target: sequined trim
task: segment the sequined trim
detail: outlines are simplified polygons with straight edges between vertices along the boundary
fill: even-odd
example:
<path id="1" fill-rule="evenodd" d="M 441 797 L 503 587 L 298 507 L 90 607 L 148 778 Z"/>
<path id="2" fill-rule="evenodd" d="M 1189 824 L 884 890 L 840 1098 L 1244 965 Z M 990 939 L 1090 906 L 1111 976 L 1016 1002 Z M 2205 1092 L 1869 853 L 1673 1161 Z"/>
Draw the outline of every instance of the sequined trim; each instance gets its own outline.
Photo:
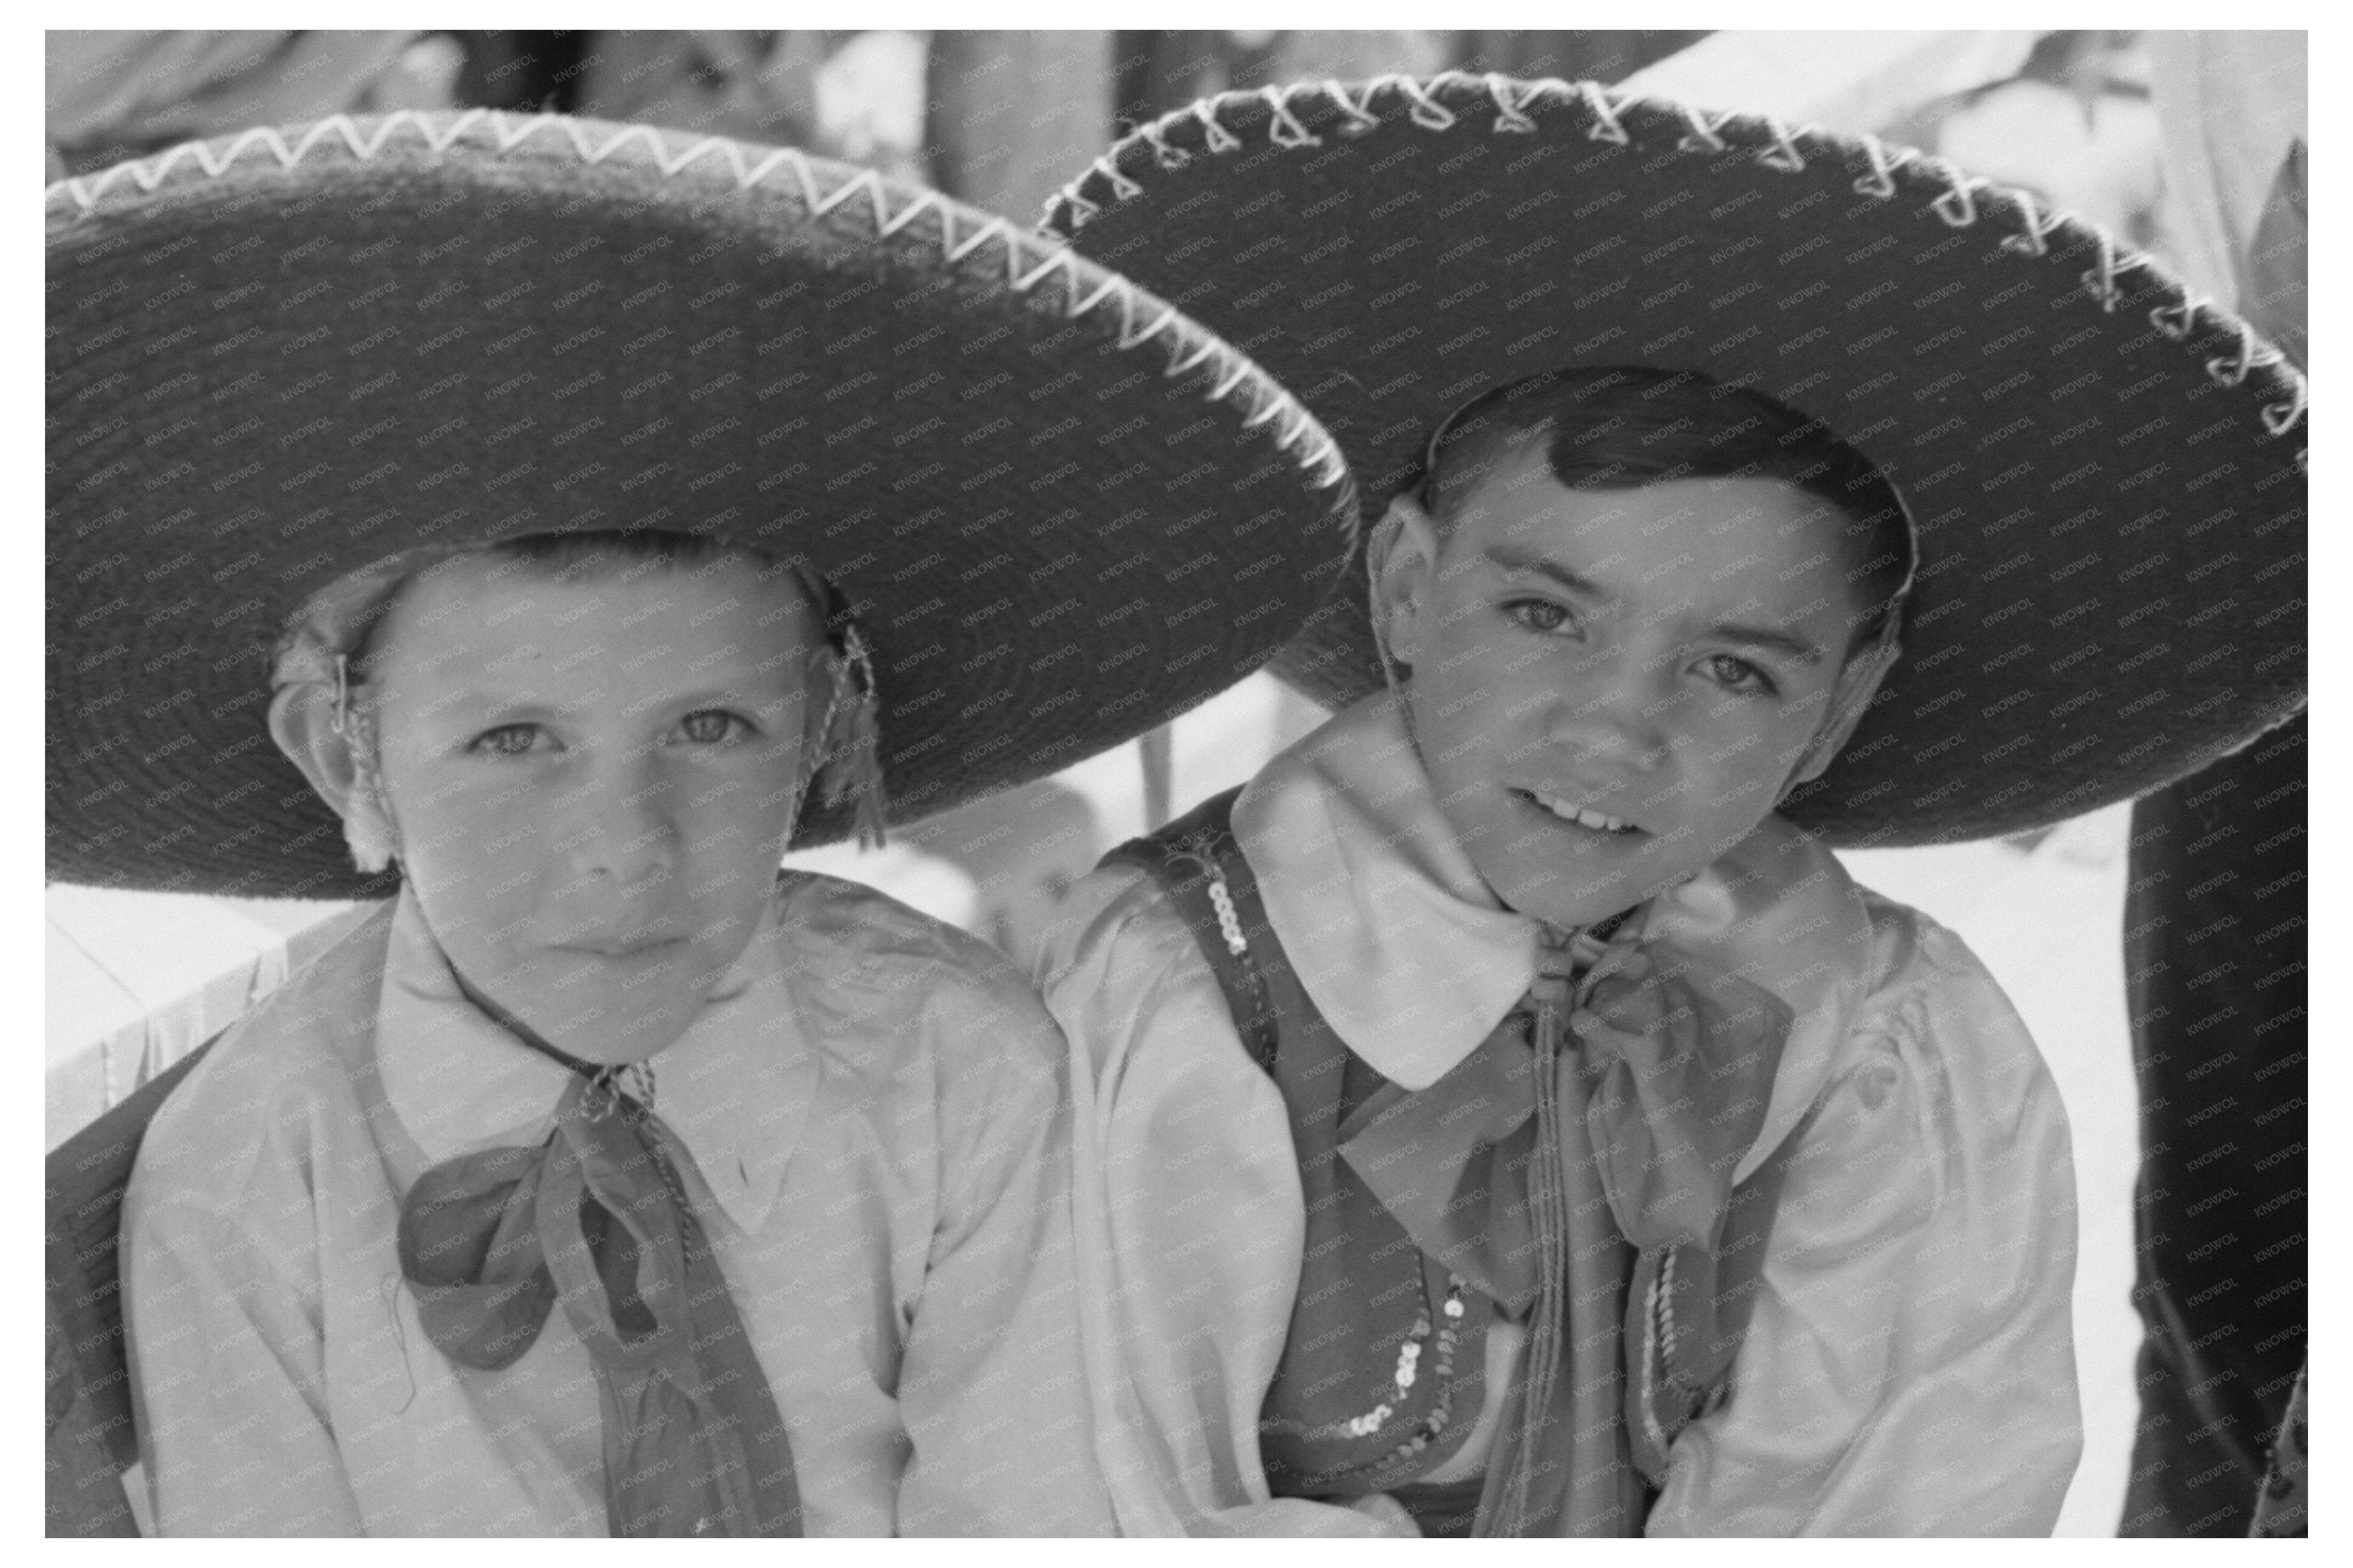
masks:
<path id="1" fill-rule="evenodd" d="M 1420 1374 L 1419 1361 L 1435 1331 L 1435 1354 L 1431 1373 L 1439 1383 L 1436 1406 L 1416 1425 L 1409 1436 L 1375 1460 L 1351 1468 L 1359 1471 L 1374 1470 L 1423 1450 L 1446 1429 L 1452 1414 L 1454 1361 L 1461 1342 L 1467 1281 L 1450 1272 L 1446 1294 L 1436 1321 L 1425 1307 L 1401 1346 L 1391 1380 L 1393 1394 L 1361 1415 L 1310 1431 L 1309 1437 L 1320 1439 L 1363 1437 L 1377 1433 L 1409 1397 Z"/>

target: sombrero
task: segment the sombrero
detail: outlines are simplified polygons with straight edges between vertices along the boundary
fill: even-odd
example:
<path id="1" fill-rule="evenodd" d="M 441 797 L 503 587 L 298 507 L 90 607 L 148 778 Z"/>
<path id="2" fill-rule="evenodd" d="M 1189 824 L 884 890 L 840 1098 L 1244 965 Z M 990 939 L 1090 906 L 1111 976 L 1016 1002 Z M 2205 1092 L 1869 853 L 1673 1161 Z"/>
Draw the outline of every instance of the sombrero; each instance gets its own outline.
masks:
<path id="1" fill-rule="evenodd" d="M 105 885 L 336 897 L 358 886 L 332 819 L 267 735 L 269 656 L 290 612 L 325 583 L 405 549 L 552 531 L 649 527 L 725 536 L 805 561 L 840 588 L 874 648 L 892 815 L 912 819 L 1062 765 L 1158 724 L 1261 665 L 1335 582 L 1356 521 L 1346 470 L 1320 426 L 1245 357 L 1155 298 L 1060 246 L 939 195 L 791 151 L 586 121 L 475 112 L 335 120 L 187 146 L 47 189 L 47 868 L 52 879 Z M 1172 580 L 1221 613 L 1174 614 L 1159 595 Z M 801 843 L 842 837 L 848 807 L 809 820 Z"/>
<path id="2" fill-rule="evenodd" d="M 1911 151 L 1567 82 L 1452 75 L 1303 85 L 1208 99 L 1126 135 L 1049 206 L 1049 224 L 1219 331 L 1297 392 L 1342 444 L 1372 516 L 1410 479 L 1432 428 L 1472 395 L 1554 367 L 1639 363 L 1755 387 L 1832 426 L 1885 469 L 1909 500 L 1922 556 L 1898 665 L 1838 762 L 1783 810 L 1835 843 L 1921 844 L 2017 831 L 2127 798 L 2191 772 L 2289 717 L 2304 702 L 2305 382 L 2240 320 L 2188 293 L 2148 258 L 2070 216 Z M 1381 682 L 1360 593 L 1351 588 L 1274 665 L 1309 695 L 1338 706 Z"/>

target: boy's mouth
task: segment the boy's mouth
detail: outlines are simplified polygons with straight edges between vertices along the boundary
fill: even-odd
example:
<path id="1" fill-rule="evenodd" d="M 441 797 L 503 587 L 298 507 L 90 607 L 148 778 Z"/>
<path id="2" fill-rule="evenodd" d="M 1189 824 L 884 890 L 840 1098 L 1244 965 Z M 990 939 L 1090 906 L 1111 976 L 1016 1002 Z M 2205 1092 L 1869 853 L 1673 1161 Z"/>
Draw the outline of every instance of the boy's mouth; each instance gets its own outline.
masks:
<path id="1" fill-rule="evenodd" d="M 669 950 L 682 942 L 682 938 L 652 936 L 628 938 L 616 936 L 568 942 L 558 945 L 574 951 L 586 952 L 608 959 L 639 957 Z"/>
<path id="2" fill-rule="evenodd" d="M 1599 833 L 1615 836 L 1639 835 L 1642 830 L 1632 824 L 1577 802 L 1533 789 L 1514 789 L 1514 793 L 1563 822 Z"/>

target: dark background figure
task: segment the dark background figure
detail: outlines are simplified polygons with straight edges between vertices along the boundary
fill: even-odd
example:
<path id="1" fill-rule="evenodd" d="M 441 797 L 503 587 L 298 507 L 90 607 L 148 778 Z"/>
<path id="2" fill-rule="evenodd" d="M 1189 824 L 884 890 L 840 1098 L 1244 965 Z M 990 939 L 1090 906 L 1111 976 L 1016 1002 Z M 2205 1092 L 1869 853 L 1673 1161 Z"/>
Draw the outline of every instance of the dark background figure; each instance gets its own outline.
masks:
<path id="1" fill-rule="evenodd" d="M 2306 1353 L 2306 721 L 2301 717 L 2214 766 L 2135 805 L 2125 926 L 2128 1004 L 2141 1100 L 2142 1165 L 2137 1192 L 2136 1302 L 2147 1330 L 2137 1371 L 2141 1406 L 2121 1535 L 2246 1535 L 2268 1459 Z M 2156 93 L 2177 202 L 2206 214 L 2205 237 L 2230 272 L 2201 279 L 2306 366 L 2305 39 L 2303 34 L 2186 34 L 2160 44 Z M 2304 1534 L 2301 1520 L 2272 1519 L 2271 1532 Z"/>

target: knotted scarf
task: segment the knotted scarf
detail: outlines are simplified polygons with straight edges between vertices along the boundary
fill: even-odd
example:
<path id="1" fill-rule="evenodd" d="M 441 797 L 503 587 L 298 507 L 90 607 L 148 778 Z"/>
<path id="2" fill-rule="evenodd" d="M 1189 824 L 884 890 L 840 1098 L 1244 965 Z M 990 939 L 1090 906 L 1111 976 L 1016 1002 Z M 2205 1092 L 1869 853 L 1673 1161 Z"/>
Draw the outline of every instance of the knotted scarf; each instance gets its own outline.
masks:
<path id="1" fill-rule="evenodd" d="M 1626 1304 L 1624 1416 L 1634 1467 L 1654 1485 L 1662 1480 L 1672 1436 L 1724 1393 L 1769 1227 L 1779 1167 L 1772 1164 L 1735 1194 L 1732 1173 L 1759 1133 L 1793 1013 L 1778 996 L 1662 939 L 1640 942 L 1615 940 L 1576 982 L 1568 943 L 1547 943 L 1529 993 L 1482 1044 L 1444 1078 L 1418 1093 L 1400 1089 L 1339 1148 L 1344 1160 L 1424 1251 L 1529 1321 L 1511 1472 L 1492 1497 L 1482 1533 L 1522 1533 L 1536 1526 L 1561 1473 L 1590 1468 L 1568 1460 L 1556 1394 L 1572 1299 L 1584 1301 L 1571 1186 L 1561 1127 L 1564 1082 L 1582 1088 L 1587 1134 L 1610 1215 L 1636 1257 Z"/>
<path id="2" fill-rule="evenodd" d="M 400 1263 L 430 1342 L 458 1364 L 492 1372 L 510 1366 L 532 1346 L 556 1301 L 589 1354 L 600 1396 L 607 1512 L 611 1536 L 799 1536 L 801 1505 L 788 1441 L 767 1382 L 680 1174 L 692 1157 L 650 1108 L 619 1090 L 614 1073 L 558 1051 L 493 1011 L 521 1039 L 575 1069 L 541 1146 L 492 1148 L 427 1169 L 405 1197 L 396 1237 Z"/>
<path id="3" fill-rule="evenodd" d="M 1535 981 L 1475 1048 L 1422 1090 L 1379 1079 L 1348 1049 L 1303 986 L 1266 914 L 1252 868 L 1233 837 L 1231 793 L 1105 858 L 1148 870 L 1176 901 L 1227 998 L 1239 1035 L 1284 1095 L 1307 1212 L 1307 1234 L 1290 1334 L 1261 1418 L 1261 1453 L 1277 1495 L 1350 1496 L 1408 1486 L 1450 1458 L 1486 1398 L 1475 1358 L 1451 1370 L 1441 1327 L 1432 1370 L 1413 1363 L 1435 1310 L 1470 1331 L 1482 1297 L 1529 1329 L 1478 1513 L 1478 1534 L 1639 1534 L 1642 1509 L 1634 1476 L 1662 1484 L 1674 1435 L 1725 1394 L 1762 1264 L 1788 1152 L 1779 1144 L 1736 1190 L 1733 1177 L 1759 1141 L 1796 1014 L 1788 1002 L 1672 935 L 1686 927 L 1710 954 L 1744 908 L 1736 889 L 1754 886 L 1778 900 L 1790 879 L 1778 858 L 1710 889 L 1715 901 L 1677 927 L 1639 918 L 1572 933 L 1541 929 Z M 1392 1400 L 1351 1422 L 1393 1351 L 1399 1357 Z M 1623 1321 L 1597 1332 L 1594 1310 Z"/>

